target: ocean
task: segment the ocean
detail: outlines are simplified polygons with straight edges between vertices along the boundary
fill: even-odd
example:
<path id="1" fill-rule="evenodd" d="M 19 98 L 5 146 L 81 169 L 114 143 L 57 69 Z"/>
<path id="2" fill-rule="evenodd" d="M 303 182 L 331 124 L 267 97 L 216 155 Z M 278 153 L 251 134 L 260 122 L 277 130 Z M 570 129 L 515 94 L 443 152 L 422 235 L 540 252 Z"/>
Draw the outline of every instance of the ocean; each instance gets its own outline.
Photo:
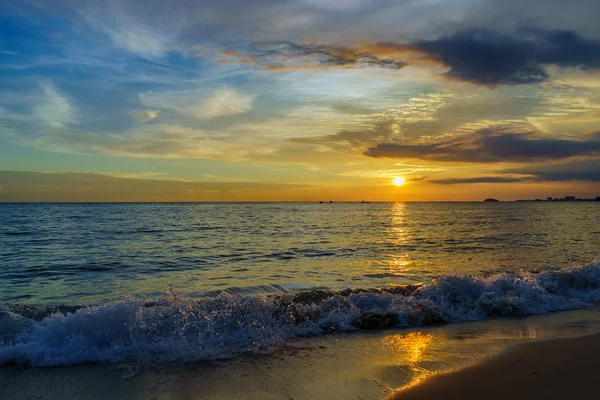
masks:
<path id="1" fill-rule="evenodd" d="M 231 357 L 251 353 L 265 354 L 295 339 L 366 329 L 432 325 L 536 314 L 593 307 L 600 302 L 600 202 L 535 203 L 319 203 L 79 204 L 0 204 L 0 365 L 12 363 L 36 366 L 50 366 L 130 360 L 193 361 Z"/>

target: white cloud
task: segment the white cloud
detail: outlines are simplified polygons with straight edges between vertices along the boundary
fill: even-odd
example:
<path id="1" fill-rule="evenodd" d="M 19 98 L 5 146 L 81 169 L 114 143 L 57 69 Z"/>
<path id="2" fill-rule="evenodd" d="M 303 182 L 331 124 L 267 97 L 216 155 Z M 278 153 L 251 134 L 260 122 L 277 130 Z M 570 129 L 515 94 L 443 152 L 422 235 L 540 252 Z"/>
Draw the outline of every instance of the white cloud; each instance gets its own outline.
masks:
<path id="1" fill-rule="evenodd" d="M 600 89 L 600 71 L 594 70 L 583 70 L 579 68 L 560 68 L 553 66 L 547 68 L 548 71 L 553 78 L 550 82 L 550 84 L 565 86 L 572 86 L 580 88 L 596 89 Z"/>
<path id="2" fill-rule="evenodd" d="M 129 113 L 131 117 L 132 118 L 139 122 L 148 122 L 153 120 L 157 118 L 160 112 L 155 110 L 133 110 Z"/>
<path id="3" fill-rule="evenodd" d="M 223 116 L 228 116 L 246 113 L 251 109 L 254 100 L 254 96 L 240 92 L 231 88 L 222 88 L 214 91 L 207 96 L 206 92 L 200 89 L 160 92 L 146 92 L 139 95 L 140 100 L 143 105 L 150 108 L 171 110 L 188 117 L 203 120 L 207 120 Z"/>
<path id="4" fill-rule="evenodd" d="M 67 97 L 63 94 L 51 83 L 44 83 L 40 85 L 43 93 L 38 104 L 33 107 L 32 111 L 36 119 L 41 121 L 50 127 L 61 128 L 68 124 L 76 122 L 76 110 L 70 103 Z"/>
<path id="5" fill-rule="evenodd" d="M 79 13 L 82 18 L 92 29 L 103 34 L 109 38 L 114 45 L 120 48 L 145 57 L 159 57 L 170 51 L 174 50 L 173 45 L 174 35 L 164 33 L 155 28 L 141 23 L 121 10 L 113 10 L 107 15 L 97 10 L 84 10 Z"/>
<path id="6" fill-rule="evenodd" d="M 232 89 L 221 89 L 217 91 L 209 98 L 202 100 L 187 109 L 197 118 L 200 119 L 209 119 L 220 116 L 224 116 L 242 114 L 249 111 L 252 107 L 253 97 L 245 94 L 240 93 Z"/>
<path id="7" fill-rule="evenodd" d="M 120 133 L 90 133 L 68 130 L 49 136 L 41 137 L 29 144 L 35 147 L 77 153 L 85 150 L 115 155 L 134 157 L 169 158 L 195 158 L 218 159 L 240 160 L 255 152 L 253 138 L 241 137 L 234 137 L 229 134 L 166 124 L 143 125 Z"/>

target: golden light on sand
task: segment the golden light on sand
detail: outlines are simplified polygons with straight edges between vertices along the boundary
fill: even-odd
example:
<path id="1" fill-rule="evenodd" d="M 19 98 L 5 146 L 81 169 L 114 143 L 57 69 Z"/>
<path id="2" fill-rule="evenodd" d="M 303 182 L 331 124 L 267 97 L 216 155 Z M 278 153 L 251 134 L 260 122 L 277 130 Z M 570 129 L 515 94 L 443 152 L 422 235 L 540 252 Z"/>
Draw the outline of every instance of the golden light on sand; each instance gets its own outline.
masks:
<path id="1" fill-rule="evenodd" d="M 393 180 L 393 184 L 396 186 L 400 187 L 404 185 L 405 183 L 405 179 L 402 177 L 395 177 Z"/>

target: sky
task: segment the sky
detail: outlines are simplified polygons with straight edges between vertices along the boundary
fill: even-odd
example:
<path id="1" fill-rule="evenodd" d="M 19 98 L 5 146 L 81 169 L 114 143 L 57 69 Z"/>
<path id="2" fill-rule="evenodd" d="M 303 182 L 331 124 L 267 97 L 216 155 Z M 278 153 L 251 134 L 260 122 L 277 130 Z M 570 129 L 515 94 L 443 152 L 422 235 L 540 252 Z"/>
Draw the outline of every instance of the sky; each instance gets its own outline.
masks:
<path id="1" fill-rule="evenodd" d="M 489 197 L 507 200 L 568 196 L 599 197 L 600 193 L 600 2 L 593 0 L 143 0 L 0 0 L 0 201 L 477 201 Z M 405 186 L 394 186 L 395 177 L 404 177 Z"/>

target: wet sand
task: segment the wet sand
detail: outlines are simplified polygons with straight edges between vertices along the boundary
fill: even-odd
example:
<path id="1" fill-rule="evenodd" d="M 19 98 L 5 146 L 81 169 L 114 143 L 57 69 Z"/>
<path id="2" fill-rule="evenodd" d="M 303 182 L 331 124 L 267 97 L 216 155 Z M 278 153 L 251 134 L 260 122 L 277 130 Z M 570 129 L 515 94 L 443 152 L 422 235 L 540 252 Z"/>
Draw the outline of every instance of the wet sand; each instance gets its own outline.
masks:
<path id="1" fill-rule="evenodd" d="M 407 386 L 440 372 L 461 369 L 475 364 L 488 365 L 488 359 L 519 343 L 537 341 L 530 349 L 542 348 L 550 361 L 556 353 L 565 358 L 572 349 L 557 351 L 553 347 L 561 348 L 570 341 L 544 342 L 549 339 L 578 337 L 600 332 L 600 311 L 567 312 L 536 317 L 505 319 L 414 329 L 392 329 L 383 331 L 333 335 L 299 340 L 269 355 L 244 356 L 229 360 L 181 364 L 142 363 L 114 365 L 79 365 L 57 368 L 21 368 L 14 366 L 0 367 L 0 399 L 21 400 L 27 399 L 52 400 L 76 399 L 137 400 L 223 400 L 227 399 L 342 400 L 354 399 L 373 400 L 389 398 L 395 389 Z M 523 386 L 533 379 L 546 379 L 568 382 L 570 375 L 551 378 L 548 361 L 533 369 L 526 364 L 519 370 L 503 365 L 492 367 L 501 371 L 487 372 L 496 385 L 518 392 L 503 374 L 522 371 Z M 597 353 L 597 336 L 572 342 L 588 357 Z M 422 387 L 434 387 L 438 379 L 446 379 L 445 375 L 433 378 Z M 415 388 L 402 396 L 420 396 L 419 388 Z M 529 350 L 516 353 L 509 349 L 507 354 L 529 354 Z M 524 398 L 538 397 L 524 391 Z M 460 387 L 460 398 L 464 398 L 465 389 Z M 592 363 L 577 368 L 592 369 Z M 442 396 L 424 397 L 399 397 L 404 398 L 437 398 Z M 486 392 L 484 398 L 492 398 L 490 393 Z M 512 391 L 507 398 L 516 398 Z"/>
<path id="2" fill-rule="evenodd" d="M 390 397 L 394 400 L 446 399 L 575 399 L 598 398 L 599 390 L 597 381 L 600 370 L 600 334 L 572 339 L 562 339 L 524 344 L 515 346 L 503 353 L 480 364 L 453 372 L 434 375 Z"/>

